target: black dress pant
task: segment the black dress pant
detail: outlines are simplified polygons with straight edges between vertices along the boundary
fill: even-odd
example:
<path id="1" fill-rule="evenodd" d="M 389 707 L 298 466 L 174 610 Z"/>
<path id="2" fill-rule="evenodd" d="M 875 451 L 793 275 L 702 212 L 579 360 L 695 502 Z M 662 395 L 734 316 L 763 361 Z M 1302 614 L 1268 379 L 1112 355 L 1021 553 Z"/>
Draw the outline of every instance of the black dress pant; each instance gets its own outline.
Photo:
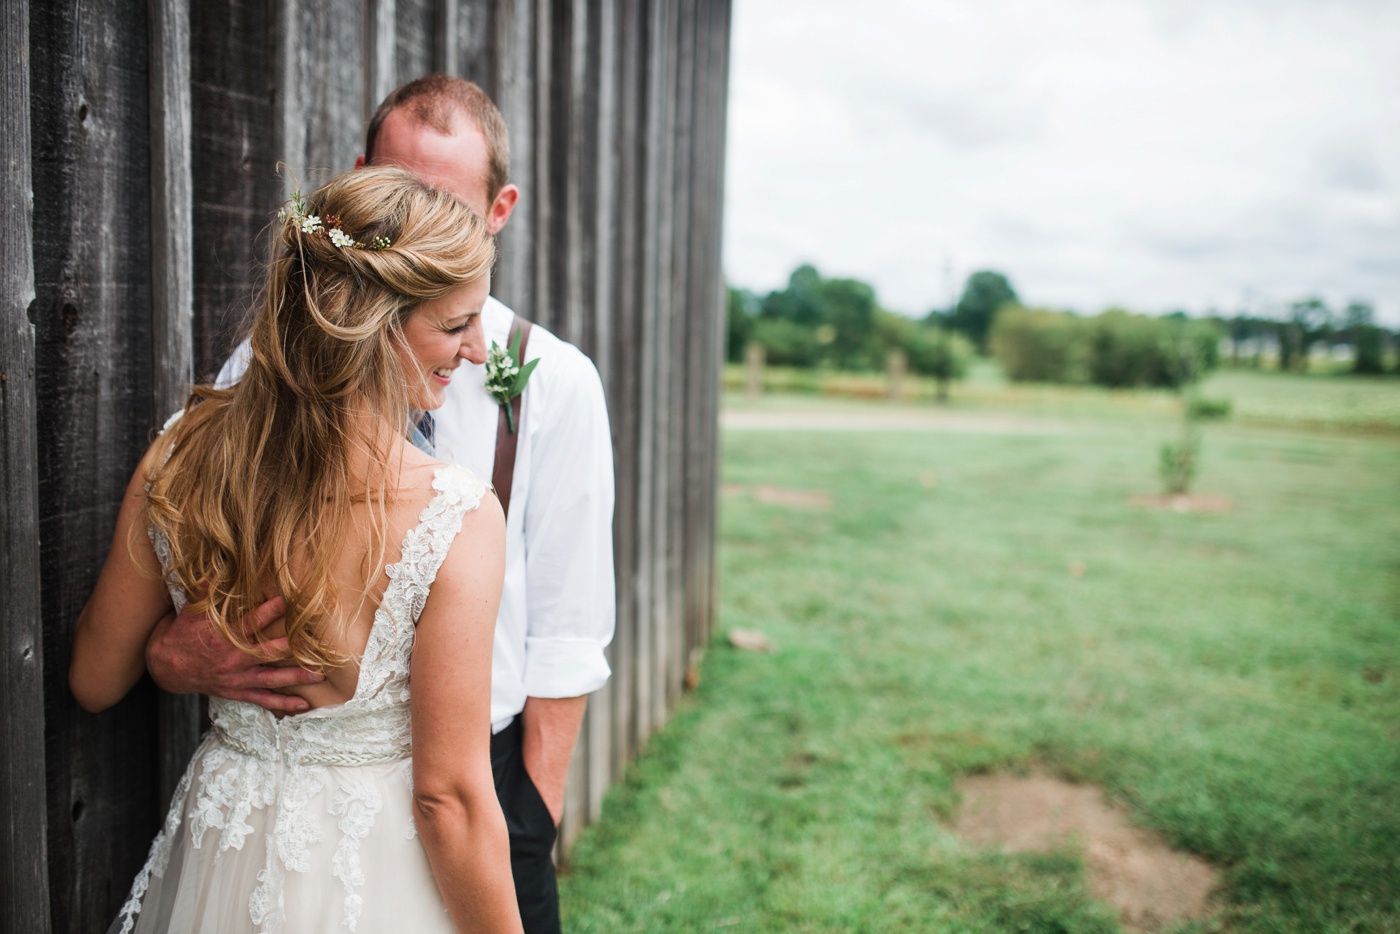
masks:
<path id="1" fill-rule="evenodd" d="M 509 832 L 512 873 L 525 934 L 559 934 L 561 929 L 557 888 L 552 854 L 557 831 L 552 816 L 524 766 L 522 751 L 523 727 L 518 716 L 508 727 L 493 735 L 491 742 L 492 766 L 495 786 Z"/>

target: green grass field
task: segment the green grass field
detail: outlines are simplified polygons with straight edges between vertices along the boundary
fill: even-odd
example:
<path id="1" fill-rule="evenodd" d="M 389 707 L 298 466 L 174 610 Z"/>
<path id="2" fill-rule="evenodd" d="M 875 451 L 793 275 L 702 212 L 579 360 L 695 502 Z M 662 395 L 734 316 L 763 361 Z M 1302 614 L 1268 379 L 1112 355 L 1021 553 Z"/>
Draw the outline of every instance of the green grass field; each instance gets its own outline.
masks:
<path id="1" fill-rule="evenodd" d="M 967 773 L 1040 769 L 1099 786 L 1174 845 L 1206 857 L 1224 873 L 1218 916 L 1180 931 L 1400 931 L 1400 433 L 1356 420 L 1355 410 L 1400 412 L 1400 383 L 1236 373 L 1217 376 L 1206 393 L 1234 396 L 1236 408 L 1277 414 L 1208 425 L 1198 491 L 1232 500 L 1229 513 L 1174 513 L 1129 505 L 1129 495 L 1156 492 L 1157 446 L 1176 431 L 1171 396 L 1046 387 L 961 387 L 954 407 L 1048 419 L 1043 433 L 726 430 L 722 503 L 722 629 L 758 629 L 776 642 L 772 654 L 737 652 L 718 638 L 704 661 L 701 684 L 650 744 L 574 849 L 561 885 L 566 929 L 575 932 L 765 931 L 1116 932 L 1115 913 L 1089 898 L 1079 854 L 1003 855 L 961 842 L 946 827 L 958 804 L 954 781 Z M 767 397 L 736 408 L 888 412 L 888 404 Z M 830 507 L 765 503 L 741 491 L 760 484 L 830 494 Z M 994 404 L 993 392 L 1021 393 Z"/>

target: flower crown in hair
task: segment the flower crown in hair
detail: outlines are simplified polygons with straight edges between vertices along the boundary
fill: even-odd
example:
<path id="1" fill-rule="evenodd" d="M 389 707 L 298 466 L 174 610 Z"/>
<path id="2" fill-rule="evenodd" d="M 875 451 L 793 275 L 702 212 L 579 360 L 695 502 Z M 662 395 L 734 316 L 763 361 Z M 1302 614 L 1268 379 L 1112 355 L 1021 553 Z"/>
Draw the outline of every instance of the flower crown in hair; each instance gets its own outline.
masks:
<path id="1" fill-rule="evenodd" d="M 302 234 L 327 236 L 337 248 L 354 248 L 380 252 L 390 247 L 391 243 L 389 238 L 382 236 L 373 237 L 368 243 L 358 241 L 343 231 L 339 217 L 329 214 L 322 217 L 312 213 L 308 202 L 299 191 L 293 191 L 290 201 L 290 207 L 284 206 L 278 213 L 278 220 L 291 219 L 301 230 Z"/>

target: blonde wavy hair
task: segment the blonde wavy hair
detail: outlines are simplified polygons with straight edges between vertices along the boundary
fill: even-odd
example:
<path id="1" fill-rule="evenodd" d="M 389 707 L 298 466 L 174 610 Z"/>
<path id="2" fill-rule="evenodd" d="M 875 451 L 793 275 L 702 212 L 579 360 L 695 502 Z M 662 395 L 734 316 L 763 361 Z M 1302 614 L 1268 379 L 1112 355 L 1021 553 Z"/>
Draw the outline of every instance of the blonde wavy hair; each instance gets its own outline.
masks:
<path id="1" fill-rule="evenodd" d="M 262 639 L 241 626 L 270 584 L 283 598 L 292 661 L 319 672 L 347 663 L 328 628 L 339 602 L 331 571 L 355 501 L 370 504 L 369 548 L 362 561 L 366 584 L 359 601 L 370 599 L 385 559 L 387 512 L 397 490 L 397 466 L 391 452 L 411 422 L 409 377 L 400 361 L 403 322 L 421 305 L 488 274 L 497 255 L 494 241 L 472 209 L 396 167 L 369 167 L 337 175 L 304 201 L 324 222 L 322 230 L 311 233 L 294 212 L 277 230 L 266 284 L 251 327 L 251 362 L 234 387 L 195 386 L 184 414 L 158 441 L 147 474 L 146 518 L 171 544 L 170 580 L 191 596 L 191 608 L 205 613 L 223 637 L 247 652 L 258 651 Z M 362 245 L 387 237 L 388 247 L 337 246 L 325 229 L 337 225 Z M 370 466 L 363 478 L 352 477 L 351 456 L 357 449 Z"/>

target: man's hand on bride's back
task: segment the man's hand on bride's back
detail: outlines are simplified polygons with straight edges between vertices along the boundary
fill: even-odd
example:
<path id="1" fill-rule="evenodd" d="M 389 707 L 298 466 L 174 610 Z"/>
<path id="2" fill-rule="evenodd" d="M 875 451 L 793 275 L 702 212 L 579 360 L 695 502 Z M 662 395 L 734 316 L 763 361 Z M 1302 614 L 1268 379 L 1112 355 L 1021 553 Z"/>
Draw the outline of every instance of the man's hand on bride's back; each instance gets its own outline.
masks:
<path id="1" fill-rule="evenodd" d="M 279 693 L 278 689 L 323 681 L 323 676 L 298 667 L 282 667 L 263 663 L 256 657 L 238 649 L 220 635 L 204 615 L 184 611 L 180 615 L 167 617 L 153 631 L 146 648 L 146 669 L 160 687 L 171 693 L 198 693 L 254 703 L 276 713 L 300 713 L 310 708 L 302 697 Z M 248 619 L 249 631 L 260 631 L 281 618 L 284 607 L 282 597 L 275 597 L 259 606 Z M 287 639 L 269 639 L 263 646 L 270 658 L 287 652 Z"/>

